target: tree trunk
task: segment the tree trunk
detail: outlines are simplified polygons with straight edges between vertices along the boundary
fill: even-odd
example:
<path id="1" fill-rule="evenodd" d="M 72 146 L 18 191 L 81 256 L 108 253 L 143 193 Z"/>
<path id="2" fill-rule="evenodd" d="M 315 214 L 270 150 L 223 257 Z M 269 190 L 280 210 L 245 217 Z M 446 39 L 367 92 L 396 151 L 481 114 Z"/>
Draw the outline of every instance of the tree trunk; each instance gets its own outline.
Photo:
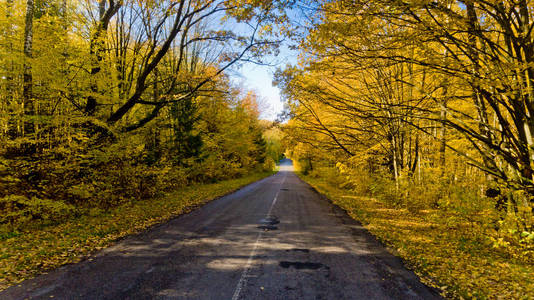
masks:
<path id="1" fill-rule="evenodd" d="M 36 112 L 34 103 L 32 87 L 33 84 L 31 60 L 32 56 L 33 28 L 34 2 L 33 0 L 27 0 L 24 39 L 24 48 L 23 50 L 24 54 L 23 77 L 23 100 L 24 114 L 27 116 L 34 116 Z M 34 121 L 29 121 L 24 126 L 24 131 L 29 132 L 34 132 Z"/>
<path id="2" fill-rule="evenodd" d="M 473 83 L 472 90 L 472 97 L 476 107 L 478 116 L 478 124 L 479 130 L 483 136 L 486 136 L 491 142 L 494 136 L 489 124 L 489 120 L 485 101 L 481 95 L 480 91 L 480 87 L 478 83 L 480 68 L 479 56 L 477 46 L 477 34 L 480 30 L 480 26 L 473 0 L 470 0 L 465 2 L 467 18 L 468 22 L 467 26 L 468 30 L 468 55 L 472 63 L 471 78 L 471 82 Z M 489 158 L 494 156 L 490 154 L 488 155 L 484 155 L 482 159 L 485 167 L 489 169 L 495 169 L 495 162 Z M 492 151 L 488 146 L 484 146 L 484 151 L 489 153 Z M 486 180 L 491 181 L 493 176 L 488 174 Z"/>
<path id="3" fill-rule="evenodd" d="M 16 137 L 18 133 L 16 130 L 17 119 L 9 116 L 12 112 L 11 106 L 15 97 L 14 96 L 15 89 L 14 86 L 14 61 L 12 57 L 14 53 L 13 48 L 13 44 L 11 38 L 13 35 L 13 24 L 12 20 L 13 4 L 13 0 L 6 0 L 6 25 L 4 35 L 4 37 L 7 43 L 7 52 L 5 56 L 6 60 L 5 71 L 5 85 L 6 95 L 5 102 L 1 103 L 4 108 L 1 112 L 6 116 L 5 123 L 0 125 L 3 127 L 2 133 L 4 137 L 8 137 L 12 139 Z"/>
<path id="4" fill-rule="evenodd" d="M 393 163 L 393 168 L 394 174 L 395 186 L 397 193 L 399 190 L 399 170 L 397 158 L 397 145 L 396 140 L 394 134 L 392 136 L 393 151 L 392 155 Z"/>
<path id="5" fill-rule="evenodd" d="M 98 103 L 96 97 L 99 93 L 98 82 L 96 76 L 101 70 L 101 63 L 104 59 L 105 41 L 108 27 L 111 19 L 118 11 L 122 4 L 121 0 L 116 3 L 114 1 L 110 1 L 110 6 L 106 9 L 106 0 L 99 0 L 99 18 L 94 32 L 91 37 L 90 46 L 90 55 L 92 60 L 90 89 L 92 94 L 88 96 L 85 108 L 85 113 L 90 116 L 94 115 L 96 112 Z"/>
<path id="6" fill-rule="evenodd" d="M 442 93 L 443 98 L 440 104 L 441 105 L 440 112 L 440 129 L 439 138 L 440 136 L 439 157 L 440 179 L 443 180 L 445 179 L 446 151 L 446 131 L 447 109 L 447 99 L 448 83 L 447 81 L 443 87 L 443 95 Z"/>
<path id="7" fill-rule="evenodd" d="M 7 22 L 5 32 L 5 37 L 8 42 L 7 48 L 9 53 L 13 55 L 13 45 L 11 39 L 9 38 L 13 36 L 13 24 L 11 18 L 12 18 L 13 0 L 7 0 L 6 5 L 6 18 Z M 6 66 L 6 90 L 7 96 L 6 94 L 7 103 L 11 103 L 13 99 L 13 91 L 14 93 L 13 84 L 13 74 L 14 70 L 13 65 L 13 60 L 9 54 L 9 61 Z"/>

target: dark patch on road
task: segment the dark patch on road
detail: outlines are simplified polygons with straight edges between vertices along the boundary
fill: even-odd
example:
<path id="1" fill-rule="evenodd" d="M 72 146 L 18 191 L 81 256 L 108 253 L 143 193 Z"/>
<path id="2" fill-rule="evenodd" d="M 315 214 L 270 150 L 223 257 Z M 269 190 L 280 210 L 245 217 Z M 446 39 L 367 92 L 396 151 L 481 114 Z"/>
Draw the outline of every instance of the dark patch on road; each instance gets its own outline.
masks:
<path id="1" fill-rule="evenodd" d="M 260 220 L 261 225 L 262 224 L 269 225 L 274 225 L 280 223 L 279 219 L 275 216 L 268 216 Z"/>
<path id="2" fill-rule="evenodd" d="M 266 231 L 274 230 L 278 230 L 278 227 L 277 226 L 269 225 L 261 225 L 256 228 L 261 229 L 262 229 Z"/>
<path id="3" fill-rule="evenodd" d="M 286 261 L 282 261 L 278 264 L 283 268 L 289 268 L 292 266 L 296 269 L 300 270 L 303 269 L 316 270 L 324 266 L 324 265 L 320 263 L 306 262 L 294 262 Z"/>
<path id="4" fill-rule="evenodd" d="M 279 190 L 284 191 L 289 191 L 289 189 L 287 188 L 282 188 Z"/>
<path id="5" fill-rule="evenodd" d="M 309 249 L 299 248 L 294 248 L 292 249 L 288 249 L 285 251 L 290 252 L 300 252 L 309 253 L 310 251 Z"/>

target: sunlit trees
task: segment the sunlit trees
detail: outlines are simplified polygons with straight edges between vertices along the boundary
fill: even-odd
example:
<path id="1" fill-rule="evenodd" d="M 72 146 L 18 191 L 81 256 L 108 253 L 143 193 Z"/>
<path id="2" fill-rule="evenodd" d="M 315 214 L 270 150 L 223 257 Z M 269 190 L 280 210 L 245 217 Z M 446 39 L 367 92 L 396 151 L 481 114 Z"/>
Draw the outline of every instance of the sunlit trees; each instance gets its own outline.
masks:
<path id="1" fill-rule="evenodd" d="M 202 1 L 192 0 L 168 1 L 97 0 L 85 1 L 57 0 L 37 1 L 15 0 L 0 3 L 0 20 L 0 187 L 0 211 L 13 216 L 11 222 L 36 207 L 62 203 L 79 207 L 110 207 L 137 198 L 149 198 L 167 189 L 195 182 L 217 181 L 263 170 L 266 148 L 255 96 L 234 86 L 225 73 L 228 69 L 241 63 L 261 61 L 263 54 L 274 51 L 278 45 L 275 35 L 269 32 L 269 25 L 282 19 L 287 4 L 282 1 Z M 19 199 L 15 204 L 10 199 Z"/>
<path id="2" fill-rule="evenodd" d="M 327 151 L 332 154 L 331 163 L 364 167 L 376 173 L 377 169 L 388 172 L 396 184 L 398 197 L 406 197 L 398 185 L 407 182 L 437 187 L 434 197 L 427 202 L 436 207 L 447 195 L 448 186 L 467 180 L 477 182 L 480 188 L 479 197 L 494 196 L 496 205 L 502 209 L 502 202 L 510 202 L 509 210 L 517 212 L 522 228 L 531 228 L 532 195 L 531 86 L 532 32 L 531 5 L 526 2 L 442 1 L 377 1 L 327 1 L 306 6 L 304 13 L 309 17 L 303 34 L 295 36 L 302 52 L 300 65 L 280 71 L 278 80 L 289 102 L 292 118 L 286 132 L 297 143 L 313 145 L 316 153 Z"/>
<path id="3" fill-rule="evenodd" d="M 470 161 L 486 172 L 508 184 L 527 191 L 531 191 L 532 179 L 530 144 L 531 121 L 530 114 L 531 99 L 530 67 L 532 40 L 530 29 L 529 8 L 527 3 L 503 2 L 493 4 L 479 1 L 455 2 L 426 1 L 422 2 L 397 2 L 381 1 L 360 3 L 339 1 L 325 6 L 329 16 L 328 22 L 318 25 L 318 34 L 332 33 L 323 46 L 329 56 L 341 56 L 360 61 L 372 59 L 382 60 L 390 64 L 410 63 L 421 67 L 429 74 L 435 74 L 455 80 L 458 84 L 451 88 L 446 84 L 436 85 L 443 90 L 447 88 L 446 97 L 460 99 L 466 104 L 461 107 L 444 107 L 443 103 L 436 99 L 437 107 L 445 108 L 448 116 L 445 122 L 447 126 L 462 133 L 477 151 L 482 159 Z M 352 23 L 341 18 L 352 12 Z M 437 99 L 439 92 L 428 95 Z M 437 122 L 440 118 L 436 111 L 434 118 Z"/>

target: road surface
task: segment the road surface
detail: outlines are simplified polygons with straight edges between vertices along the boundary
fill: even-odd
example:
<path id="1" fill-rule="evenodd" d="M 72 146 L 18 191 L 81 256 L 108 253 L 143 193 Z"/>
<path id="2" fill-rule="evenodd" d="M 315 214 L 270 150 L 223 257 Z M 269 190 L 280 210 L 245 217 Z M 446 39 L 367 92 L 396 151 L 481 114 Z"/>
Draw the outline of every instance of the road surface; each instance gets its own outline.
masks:
<path id="1" fill-rule="evenodd" d="M 277 174 L 247 186 L 234 193 L 216 200 L 189 214 L 181 216 L 142 234 L 127 238 L 80 263 L 62 267 L 52 272 L 24 282 L 0 293 L 0 299 L 182 299 L 417 299 L 440 299 L 436 292 L 423 285 L 413 273 L 405 269 L 399 259 L 391 255 L 360 225 L 298 178 L 292 171 L 290 161 L 285 160 Z"/>

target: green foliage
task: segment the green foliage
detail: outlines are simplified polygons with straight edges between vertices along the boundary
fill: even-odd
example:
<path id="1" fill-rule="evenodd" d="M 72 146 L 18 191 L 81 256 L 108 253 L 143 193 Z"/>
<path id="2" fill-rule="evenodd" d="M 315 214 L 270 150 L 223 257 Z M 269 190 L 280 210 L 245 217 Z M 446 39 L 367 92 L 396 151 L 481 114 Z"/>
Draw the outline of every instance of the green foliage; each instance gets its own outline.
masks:
<path id="1" fill-rule="evenodd" d="M 55 201 L 47 199 L 41 199 L 34 197 L 30 199 L 24 196 L 16 195 L 9 195 L 4 197 L 0 198 L 0 210 L 2 213 L 0 220 L 0 225 L 8 225 L 7 228 L 15 228 L 23 226 L 35 220 L 59 222 L 71 217 L 76 213 L 75 207 L 60 201 Z"/>
<path id="2" fill-rule="evenodd" d="M 202 145 L 202 137 L 197 131 L 195 134 L 195 126 L 199 118 L 196 105 L 190 97 L 172 105 L 168 116 L 175 121 L 171 123 L 174 139 L 172 146 L 173 159 L 179 164 L 183 164 L 187 159 L 200 156 Z"/>

